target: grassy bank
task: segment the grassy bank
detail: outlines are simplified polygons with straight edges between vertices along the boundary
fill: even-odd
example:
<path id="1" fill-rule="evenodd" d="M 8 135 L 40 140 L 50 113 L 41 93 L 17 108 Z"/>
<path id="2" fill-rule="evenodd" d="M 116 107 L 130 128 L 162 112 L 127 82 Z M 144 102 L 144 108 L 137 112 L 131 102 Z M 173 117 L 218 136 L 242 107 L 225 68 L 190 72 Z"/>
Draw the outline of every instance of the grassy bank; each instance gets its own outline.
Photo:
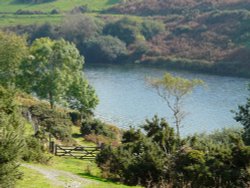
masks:
<path id="1" fill-rule="evenodd" d="M 19 180 L 16 185 L 16 188 L 45 188 L 43 187 L 50 188 L 60 188 L 60 186 L 57 186 L 53 184 L 54 183 L 47 180 L 43 175 L 39 173 L 34 170 L 29 169 L 25 167 L 20 167 L 20 170 L 23 175 L 22 179 Z"/>

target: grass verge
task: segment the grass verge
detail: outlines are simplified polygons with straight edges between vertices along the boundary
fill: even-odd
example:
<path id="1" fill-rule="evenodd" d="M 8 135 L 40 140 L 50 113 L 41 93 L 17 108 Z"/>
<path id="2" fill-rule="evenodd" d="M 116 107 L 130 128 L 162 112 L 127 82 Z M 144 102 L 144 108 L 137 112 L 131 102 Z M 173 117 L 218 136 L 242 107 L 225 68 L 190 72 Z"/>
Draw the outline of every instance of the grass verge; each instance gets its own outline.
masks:
<path id="1" fill-rule="evenodd" d="M 20 170 L 23 174 L 23 175 L 22 179 L 18 180 L 16 186 L 16 188 L 51 188 L 60 188 L 62 187 L 53 184 L 53 182 L 51 182 L 41 174 L 39 173 L 34 170 L 29 169 L 21 166 L 20 169 Z"/>

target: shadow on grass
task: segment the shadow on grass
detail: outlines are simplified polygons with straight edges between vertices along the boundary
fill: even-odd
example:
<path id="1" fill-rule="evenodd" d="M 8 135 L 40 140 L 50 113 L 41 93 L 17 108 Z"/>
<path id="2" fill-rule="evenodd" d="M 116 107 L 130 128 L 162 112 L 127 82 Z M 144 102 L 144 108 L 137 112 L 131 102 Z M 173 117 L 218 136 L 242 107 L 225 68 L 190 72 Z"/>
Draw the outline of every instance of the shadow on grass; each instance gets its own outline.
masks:
<path id="1" fill-rule="evenodd" d="M 74 138 L 82 138 L 82 134 L 78 133 L 73 133 L 72 136 Z"/>
<path id="2" fill-rule="evenodd" d="M 88 173 L 76 173 L 79 175 L 83 177 L 85 177 L 89 179 L 95 180 L 103 182 L 109 182 L 114 183 L 112 181 L 105 179 L 101 178 L 97 176 L 92 175 Z"/>
<path id="3" fill-rule="evenodd" d="M 110 180 L 101 178 L 102 177 L 95 176 L 88 173 L 76 173 L 79 175 L 86 178 L 98 181 L 107 183 L 111 183 L 119 185 L 121 183 L 114 181 Z"/>

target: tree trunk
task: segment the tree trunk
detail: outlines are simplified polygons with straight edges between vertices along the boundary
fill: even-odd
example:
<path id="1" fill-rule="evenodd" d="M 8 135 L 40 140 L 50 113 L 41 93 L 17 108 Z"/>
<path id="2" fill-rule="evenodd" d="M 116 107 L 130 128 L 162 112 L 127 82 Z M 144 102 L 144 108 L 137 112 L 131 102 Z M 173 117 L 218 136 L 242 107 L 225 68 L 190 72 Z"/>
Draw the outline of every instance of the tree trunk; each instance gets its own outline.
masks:
<path id="1" fill-rule="evenodd" d="M 49 92 L 49 100 L 51 109 L 54 109 L 54 103 L 53 96 L 51 92 Z"/>

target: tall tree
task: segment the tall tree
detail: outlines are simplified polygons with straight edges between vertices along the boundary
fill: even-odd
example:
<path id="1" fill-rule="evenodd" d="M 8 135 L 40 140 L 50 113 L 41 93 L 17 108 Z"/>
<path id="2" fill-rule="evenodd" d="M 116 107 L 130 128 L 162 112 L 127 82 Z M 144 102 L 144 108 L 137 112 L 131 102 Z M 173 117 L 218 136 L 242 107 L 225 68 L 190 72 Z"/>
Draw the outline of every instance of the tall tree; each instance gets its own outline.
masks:
<path id="1" fill-rule="evenodd" d="M 103 27 L 104 23 L 99 19 L 81 14 L 72 14 L 70 15 L 66 15 L 59 30 L 60 33 L 66 40 L 71 41 L 78 45 L 79 45 L 86 40 L 92 37 L 99 36 L 102 32 Z"/>
<path id="2" fill-rule="evenodd" d="M 20 72 L 19 65 L 20 67 L 21 62 L 26 56 L 28 51 L 27 48 L 26 39 L 13 33 L 8 33 L 0 32 L 0 84 L 6 86 L 11 86 L 15 85 L 17 76 Z"/>
<path id="3" fill-rule="evenodd" d="M 18 172 L 19 162 L 23 148 L 22 130 L 23 130 L 21 114 L 18 109 L 14 99 L 15 92 L 11 90 L 7 90 L 0 86 L 0 187 L 13 187 L 16 181 L 20 176 L 20 172 Z"/>
<path id="4" fill-rule="evenodd" d="M 168 108 L 172 111 L 175 122 L 174 121 L 177 133 L 177 136 L 180 137 L 180 130 L 181 124 L 183 120 L 186 115 L 186 113 L 183 109 L 183 104 L 186 97 L 189 93 L 191 93 L 194 88 L 198 86 L 203 84 L 203 81 L 198 79 L 190 80 L 184 78 L 178 77 L 176 77 L 168 73 L 165 73 L 163 77 L 159 79 L 157 78 L 150 78 L 149 77 L 148 82 L 152 88 L 156 90 L 157 94 L 167 103 Z"/>
<path id="5" fill-rule="evenodd" d="M 34 41 L 30 49 L 30 53 L 32 54 L 29 59 L 22 64 L 23 76 L 23 83 L 27 83 L 25 89 L 28 91 L 36 93 L 40 98 L 49 100 L 51 108 L 54 108 L 55 103 L 66 104 L 67 101 L 68 95 L 73 93 L 68 91 L 73 88 L 72 85 L 75 84 L 84 84 L 88 81 L 77 82 L 77 80 L 83 79 L 83 67 L 84 59 L 79 53 L 75 46 L 72 44 L 63 40 L 54 41 L 48 38 L 42 38 Z M 81 97 L 90 97 L 86 95 Z"/>
<path id="6" fill-rule="evenodd" d="M 91 110 L 95 108 L 99 101 L 94 89 L 87 81 L 85 78 L 81 77 L 78 77 L 80 78 L 74 80 L 73 84 L 71 84 L 66 96 L 70 108 L 74 109 L 79 111 L 81 115 L 81 121 L 83 117 L 83 113 L 85 115 L 88 115 L 92 113 Z"/>

